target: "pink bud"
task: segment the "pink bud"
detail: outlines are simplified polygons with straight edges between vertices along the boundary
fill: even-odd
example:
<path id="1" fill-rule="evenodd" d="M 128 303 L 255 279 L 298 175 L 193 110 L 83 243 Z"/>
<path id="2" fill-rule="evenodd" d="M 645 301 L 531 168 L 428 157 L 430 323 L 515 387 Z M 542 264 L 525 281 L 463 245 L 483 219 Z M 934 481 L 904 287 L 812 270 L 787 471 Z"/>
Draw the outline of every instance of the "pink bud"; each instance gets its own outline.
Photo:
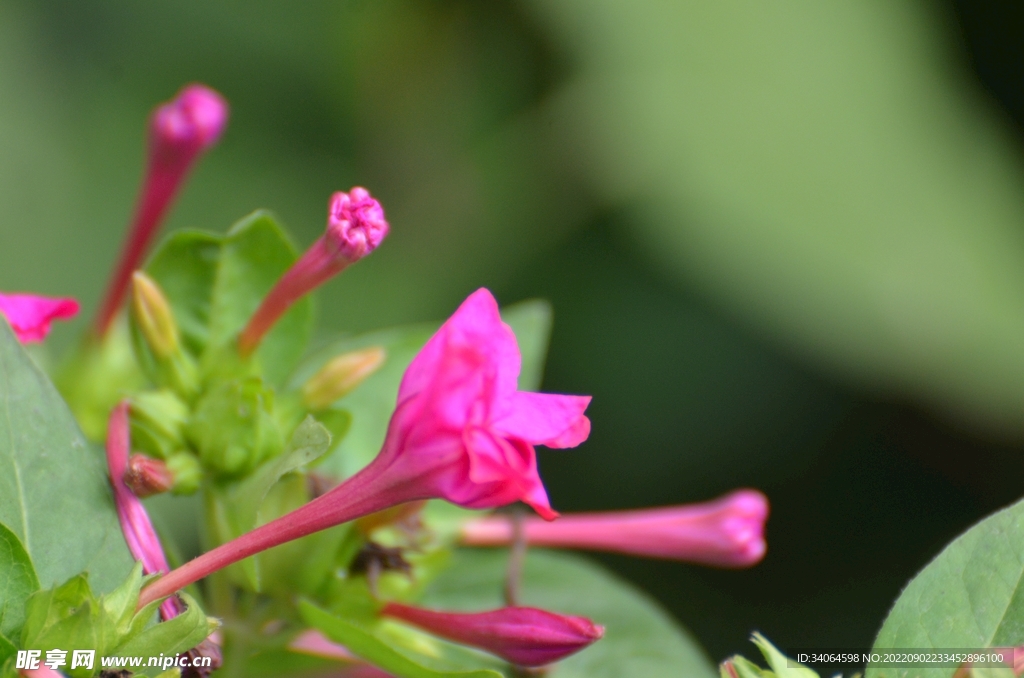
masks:
<path id="1" fill-rule="evenodd" d="M 537 470 L 535 444 L 558 448 L 575 447 L 587 438 L 591 425 L 584 413 L 590 397 L 521 392 L 517 386 L 521 357 L 514 333 L 501 321 L 496 301 L 485 288 L 472 294 L 421 350 L 409 366 L 399 387 L 398 400 L 381 452 L 367 467 L 304 506 L 206 553 L 143 589 L 142 602 L 162 597 L 239 560 L 285 542 L 404 503 L 438 497 L 468 508 L 492 508 L 523 500 L 549 520 L 555 517 Z"/>
<path id="2" fill-rule="evenodd" d="M 442 638 L 483 649 L 517 665 L 531 667 L 553 663 L 586 647 L 603 636 L 604 628 L 583 617 L 561 615 L 530 607 L 507 607 L 482 613 L 462 613 L 440 612 L 389 602 L 382 610 L 383 615 L 403 620 Z"/>
<path id="3" fill-rule="evenodd" d="M 248 355 L 257 347 L 264 336 L 295 302 L 375 249 L 387 236 L 389 229 L 382 206 L 363 188 L 354 186 L 349 193 L 337 192 L 330 199 L 327 230 L 278 281 L 262 302 L 239 337 L 239 348 L 243 355 Z"/>
<path id="4" fill-rule="evenodd" d="M 217 142 L 227 123 L 228 109 L 226 102 L 218 93 L 200 84 L 191 84 L 182 89 L 174 100 L 157 108 L 150 118 L 147 168 L 136 209 L 122 253 L 96 320 L 96 330 L 101 336 L 106 333 L 124 298 L 132 273 L 140 267 L 143 258 L 177 192 L 200 155 Z"/>
<path id="5" fill-rule="evenodd" d="M 40 342 L 48 335 L 52 320 L 73 318 L 79 311 L 79 302 L 70 298 L 50 298 L 41 296 L 24 294 L 0 294 L 0 314 L 6 318 L 19 341 L 23 343 L 33 343 Z"/>
<path id="6" fill-rule="evenodd" d="M 141 500 L 131 492 L 124 480 L 127 471 L 130 445 L 129 418 L 129 402 L 125 400 L 118 404 L 112 412 L 109 421 L 106 448 L 108 467 L 120 524 L 129 550 L 135 559 L 141 561 L 144 574 L 165 573 L 170 569 L 160 542 Z M 161 603 L 161 617 L 166 620 L 178 615 L 183 609 L 177 597 L 172 597 Z"/>
<path id="7" fill-rule="evenodd" d="M 526 518 L 523 527 L 528 543 L 546 547 L 585 549 L 692 562 L 721 567 L 740 568 L 752 566 L 762 559 L 766 551 L 764 528 L 769 508 L 766 496 L 754 490 L 739 490 L 716 500 L 700 504 L 631 511 L 563 515 L 558 521 L 550 523 L 534 518 Z M 469 521 L 462 528 L 461 539 L 465 545 L 492 546 L 508 544 L 513 539 L 511 522 L 499 515 Z"/>
<path id="8" fill-rule="evenodd" d="M 50 668 L 44 664 L 40 664 L 38 668 L 34 669 L 20 669 L 19 672 L 23 678 L 65 678 L 65 675 L 56 670 Z"/>
<path id="9" fill-rule="evenodd" d="M 172 489 L 174 485 L 174 478 L 166 463 L 158 459 L 154 459 L 142 454 L 132 454 L 129 459 L 127 470 L 122 479 L 135 496 L 141 498 L 166 492 Z"/>

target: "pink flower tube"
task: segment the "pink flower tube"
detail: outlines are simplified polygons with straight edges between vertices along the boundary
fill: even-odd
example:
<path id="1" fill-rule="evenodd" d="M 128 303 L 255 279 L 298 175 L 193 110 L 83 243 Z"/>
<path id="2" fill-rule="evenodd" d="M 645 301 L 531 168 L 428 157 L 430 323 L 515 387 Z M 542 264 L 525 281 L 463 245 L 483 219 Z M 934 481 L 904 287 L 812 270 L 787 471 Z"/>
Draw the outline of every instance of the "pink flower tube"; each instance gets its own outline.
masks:
<path id="1" fill-rule="evenodd" d="M 79 305 L 76 300 L 69 298 L 54 298 L 25 294 L 0 294 L 0 314 L 6 318 L 19 341 L 23 343 L 35 343 L 43 341 L 50 331 L 52 321 L 72 318 L 79 312 Z"/>
<path id="2" fill-rule="evenodd" d="M 394 603 L 387 603 L 381 614 L 405 621 L 442 638 L 483 649 L 519 666 L 534 667 L 553 663 L 586 647 L 603 636 L 604 628 L 583 617 L 561 615 L 530 607 L 510 607 L 479 613 L 462 613 L 440 612 Z"/>
<path id="3" fill-rule="evenodd" d="M 110 480 L 114 493 L 116 507 L 123 534 L 133 557 L 141 562 L 144 574 L 167 573 L 170 569 L 158 537 L 142 502 L 128 487 L 123 479 L 128 468 L 130 440 L 128 412 L 129 404 L 126 399 L 116 406 L 110 416 L 106 449 Z M 165 620 L 178 616 L 183 609 L 177 597 L 170 597 L 161 604 L 161 617 Z"/>
<path id="4" fill-rule="evenodd" d="M 389 225 L 385 218 L 383 208 L 363 187 L 353 187 L 349 193 L 337 192 L 331 197 L 326 231 L 281 278 L 264 299 L 239 336 L 239 348 L 243 355 L 250 354 L 282 315 L 299 299 L 377 248 L 389 232 Z"/>
<path id="5" fill-rule="evenodd" d="M 153 113 L 149 124 L 148 163 L 137 206 L 119 262 L 112 277 L 96 320 L 96 331 L 101 336 L 105 335 L 124 298 L 133 272 L 140 267 L 143 258 L 177 192 L 202 153 L 216 143 L 227 124 L 228 105 L 217 92 L 198 83 L 184 87 L 174 100 L 158 107 Z"/>
<path id="6" fill-rule="evenodd" d="M 524 520 L 523 529 L 528 543 L 540 546 L 614 552 L 647 557 L 685 561 L 727 568 L 749 567 L 759 562 L 767 550 L 764 527 L 769 508 L 767 498 L 756 490 L 740 490 L 706 503 L 653 509 L 600 513 L 566 514 L 552 524 L 532 517 Z M 506 545 L 513 540 L 513 529 L 509 520 L 498 515 L 468 521 L 461 529 L 462 544 L 480 546 Z"/>
<path id="7" fill-rule="evenodd" d="M 556 517 L 537 472 L 534 444 L 560 448 L 575 447 L 587 438 L 591 424 L 584 414 L 590 397 L 521 392 L 517 387 L 521 358 L 513 331 L 501 321 L 496 301 L 485 288 L 473 293 L 425 345 L 407 369 L 399 388 L 397 404 L 381 452 L 366 468 L 297 510 L 201 555 L 142 590 L 141 604 L 163 597 L 243 558 L 305 535 L 410 501 L 441 498 L 468 508 L 492 508 L 522 500 L 548 519 Z"/>

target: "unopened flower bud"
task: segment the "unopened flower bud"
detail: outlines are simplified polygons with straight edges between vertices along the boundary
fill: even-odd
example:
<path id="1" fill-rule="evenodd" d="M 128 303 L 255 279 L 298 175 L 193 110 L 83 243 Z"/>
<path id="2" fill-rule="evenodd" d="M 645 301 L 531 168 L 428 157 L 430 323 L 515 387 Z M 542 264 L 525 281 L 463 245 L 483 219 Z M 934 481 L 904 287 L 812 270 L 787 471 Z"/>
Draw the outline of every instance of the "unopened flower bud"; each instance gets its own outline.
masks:
<path id="1" fill-rule="evenodd" d="M 175 99 L 157 108 L 152 115 L 149 128 L 149 155 L 145 177 L 140 191 L 139 200 L 119 262 L 112 277 L 96 320 L 97 333 L 104 337 L 125 295 L 133 271 L 138 269 L 147 250 L 176 194 L 198 157 L 218 140 L 226 125 L 228 114 L 227 104 L 218 93 L 202 85 L 193 84 L 183 88 Z"/>
<path id="2" fill-rule="evenodd" d="M 186 495 L 195 493 L 199 488 L 202 478 L 202 467 L 196 456 L 189 452 L 181 451 L 169 456 L 166 461 L 166 465 L 173 478 L 172 492 L 177 495 Z"/>
<path id="3" fill-rule="evenodd" d="M 130 410 L 131 435 L 134 449 L 143 451 L 158 458 L 165 459 L 174 452 L 185 447 L 183 428 L 190 414 L 188 405 L 170 390 L 163 389 L 154 391 L 145 391 L 132 396 Z"/>
<path id="4" fill-rule="evenodd" d="M 264 299 L 239 336 L 239 349 L 243 356 L 251 354 L 280 317 L 299 299 L 372 251 L 384 240 L 390 229 L 381 206 L 364 188 L 354 187 L 349 193 L 337 192 L 331 198 L 326 231 L 279 280 Z"/>
<path id="5" fill-rule="evenodd" d="M 179 337 L 177 325 L 168 301 L 157 283 L 142 271 L 136 271 L 133 275 L 132 317 L 138 328 L 145 338 L 153 354 L 160 359 L 170 358 L 179 347 Z"/>
<path id="6" fill-rule="evenodd" d="M 79 310 L 79 302 L 70 298 L 52 298 L 27 294 L 0 294 L 0 315 L 6 318 L 15 335 L 21 343 L 36 343 L 44 340 L 50 330 L 50 325 L 53 320 L 71 319 Z"/>
<path id="7" fill-rule="evenodd" d="M 767 498 L 756 490 L 739 490 L 716 500 L 699 504 L 616 512 L 568 514 L 551 523 L 535 518 L 526 518 L 522 528 L 529 544 L 547 547 L 585 549 L 692 562 L 721 567 L 737 568 L 750 567 L 764 558 L 767 547 L 763 532 L 769 509 Z M 461 542 L 467 545 L 490 546 L 509 544 L 513 538 L 513 530 L 509 521 L 498 515 L 470 521 L 462 526 Z"/>
<path id="8" fill-rule="evenodd" d="M 142 498 L 169 491 L 173 485 L 173 476 L 164 461 L 139 454 L 132 454 L 128 461 L 128 467 L 123 478 L 125 483 L 137 497 Z"/>
<path id="9" fill-rule="evenodd" d="M 458 613 L 434 611 L 391 602 L 382 609 L 383 615 L 402 620 L 445 639 L 483 649 L 519 666 L 533 667 L 553 663 L 588 646 L 603 636 L 604 628 L 583 617 L 561 615 L 535 608 L 523 607 L 507 607 L 482 613 Z"/>
<path id="10" fill-rule="evenodd" d="M 153 380 L 160 384 L 169 386 L 180 394 L 190 398 L 198 389 L 198 371 L 193 359 L 185 353 L 179 340 L 179 332 L 171 307 L 157 283 L 143 272 L 137 271 L 133 276 L 131 315 L 132 326 L 140 364 Z"/>
<path id="11" fill-rule="evenodd" d="M 383 348 L 375 346 L 339 355 L 328 362 L 312 377 L 303 385 L 302 392 L 305 403 L 312 410 L 324 409 L 353 390 L 368 377 L 379 369 L 385 361 L 386 353 Z"/>

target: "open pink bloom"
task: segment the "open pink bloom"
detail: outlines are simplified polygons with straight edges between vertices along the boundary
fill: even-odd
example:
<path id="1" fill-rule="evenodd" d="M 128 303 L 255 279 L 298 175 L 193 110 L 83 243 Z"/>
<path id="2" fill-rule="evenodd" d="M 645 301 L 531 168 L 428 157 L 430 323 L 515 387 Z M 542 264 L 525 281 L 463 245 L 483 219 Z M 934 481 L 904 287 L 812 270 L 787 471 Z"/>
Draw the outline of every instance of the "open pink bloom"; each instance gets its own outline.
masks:
<path id="1" fill-rule="evenodd" d="M 0 294 L 0 314 L 6 318 L 19 341 L 23 343 L 32 343 L 41 342 L 49 333 L 52 321 L 72 318 L 79 312 L 79 305 L 76 300 L 69 298 L 54 298 L 25 294 Z"/>
<path id="2" fill-rule="evenodd" d="M 106 449 L 110 480 L 114 493 L 116 507 L 123 534 L 133 558 L 142 562 L 144 574 L 165 573 L 170 569 L 158 537 L 141 500 L 131 492 L 123 479 L 128 468 L 130 443 L 129 420 L 128 416 L 129 404 L 127 399 L 116 406 L 110 416 Z M 166 620 L 178 615 L 183 609 L 176 596 L 172 596 L 161 604 L 161 617 Z"/>
<path id="3" fill-rule="evenodd" d="M 587 438 L 591 424 L 584 413 L 591 397 L 521 392 L 517 388 L 521 357 L 513 331 L 501 321 L 496 301 L 485 288 L 471 295 L 420 351 L 407 370 L 400 385 L 397 404 L 381 452 L 367 467 L 321 496 L 294 511 L 202 555 L 142 590 L 142 603 L 169 594 L 234 562 L 282 543 L 407 502 L 439 497 L 469 508 L 492 508 L 522 500 L 548 519 L 556 517 L 537 472 L 534 444 L 562 448 L 576 446 Z"/>
<path id="4" fill-rule="evenodd" d="M 555 662 L 586 647 L 603 636 L 604 628 L 583 617 L 561 615 L 530 607 L 507 607 L 491 611 L 476 613 L 440 612 L 389 602 L 382 610 L 383 615 L 402 620 L 443 638 L 486 650 L 514 664 L 528 667 L 541 666 Z"/>
<path id="5" fill-rule="evenodd" d="M 697 504 L 651 509 L 601 513 L 566 514 L 552 524 L 533 518 L 524 519 L 523 528 L 528 543 L 548 547 L 585 549 L 692 562 L 721 567 L 738 568 L 753 566 L 762 559 L 766 551 L 764 527 L 768 514 L 768 501 L 763 494 L 754 490 L 740 490 L 713 501 Z M 513 540 L 513 528 L 509 520 L 499 515 L 468 521 L 462 528 L 461 539 L 467 545 L 492 546 L 508 544 Z"/>
<path id="6" fill-rule="evenodd" d="M 353 187 L 349 193 L 337 192 L 331 197 L 326 231 L 281 278 L 265 298 L 240 335 L 239 347 L 243 354 L 250 354 L 281 316 L 299 299 L 377 248 L 389 232 L 389 225 L 385 218 L 383 208 L 363 187 Z"/>
<path id="7" fill-rule="evenodd" d="M 199 84 L 192 84 L 183 88 L 175 99 L 155 109 L 149 121 L 148 160 L 145 176 L 126 242 L 97 318 L 96 329 L 101 336 L 105 334 L 124 298 L 133 272 L 140 267 L 142 260 L 178 190 L 201 154 L 216 143 L 226 126 L 228 115 L 227 103 L 216 91 Z"/>

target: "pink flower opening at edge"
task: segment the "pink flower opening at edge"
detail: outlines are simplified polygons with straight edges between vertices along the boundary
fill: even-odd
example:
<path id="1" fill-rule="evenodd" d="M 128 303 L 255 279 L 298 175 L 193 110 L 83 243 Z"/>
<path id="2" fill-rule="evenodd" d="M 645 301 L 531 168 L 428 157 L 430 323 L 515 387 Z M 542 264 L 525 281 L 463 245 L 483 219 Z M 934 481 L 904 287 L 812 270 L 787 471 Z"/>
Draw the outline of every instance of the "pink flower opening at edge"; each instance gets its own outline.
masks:
<path id="1" fill-rule="evenodd" d="M 769 511 L 768 499 L 757 490 L 739 490 L 709 502 L 671 507 L 616 512 L 567 514 L 552 524 L 528 517 L 522 526 L 528 543 L 540 546 L 614 552 L 637 556 L 676 560 L 728 568 L 741 568 L 753 566 L 762 560 L 767 550 L 764 529 Z M 511 521 L 498 515 L 469 521 L 461 527 L 462 544 L 481 546 L 496 546 L 510 543 L 513 538 Z"/>
<path id="2" fill-rule="evenodd" d="M 399 619 L 446 639 L 483 649 L 519 666 L 532 667 L 550 664 L 583 649 L 603 636 L 604 629 L 587 618 L 557 614 L 536 608 L 524 607 L 507 607 L 491 611 L 475 613 L 440 612 L 396 603 L 387 603 L 382 611 L 382 615 Z"/>
<path id="3" fill-rule="evenodd" d="M 239 348 L 243 355 L 251 354 L 274 325 L 295 302 L 377 248 L 387 236 L 389 229 L 382 206 L 363 187 L 354 187 L 348 193 L 338 192 L 332 195 L 329 205 L 326 231 L 278 281 L 264 299 L 239 336 Z"/>
<path id="4" fill-rule="evenodd" d="M 591 425 L 584 413 L 591 397 L 522 392 L 517 387 L 521 358 L 513 331 L 501 321 L 496 301 L 485 288 L 473 293 L 430 339 L 409 366 L 400 385 L 397 402 L 381 452 L 368 466 L 321 496 L 290 513 L 203 554 L 145 588 L 139 604 L 165 596 L 243 558 L 305 535 L 407 502 L 438 497 L 468 508 L 493 508 L 523 500 L 548 520 L 556 517 L 538 474 L 534 445 L 562 448 L 577 446 L 587 438 Z"/>
<path id="5" fill-rule="evenodd" d="M 133 557 L 142 563 L 144 574 L 167 573 L 170 569 L 161 544 L 147 512 L 140 499 L 133 494 L 123 479 L 128 469 L 130 443 L 129 414 L 129 402 L 125 400 L 118 404 L 112 412 L 109 420 L 106 453 L 109 473 L 119 520 L 125 540 Z M 183 610 L 182 604 L 176 596 L 171 596 L 160 605 L 161 616 L 165 621 L 179 615 Z"/>
<path id="6" fill-rule="evenodd" d="M 173 100 L 156 108 L 149 121 L 147 166 L 134 213 L 120 258 L 110 281 L 96 320 L 95 329 L 100 336 L 105 335 L 126 295 L 132 273 L 138 269 L 170 206 L 198 158 L 218 141 L 226 126 L 228 118 L 228 105 L 219 93 L 201 84 L 192 84 L 184 87 Z"/>
<path id="7" fill-rule="evenodd" d="M 55 298 L 26 294 L 0 294 L 0 312 L 7 320 L 19 341 L 23 343 L 37 343 L 43 341 L 50 331 L 52 322 L 56 320 L 65 320 L 73 317 L 79 312 L 79 303 L 73 298 Z"/>

